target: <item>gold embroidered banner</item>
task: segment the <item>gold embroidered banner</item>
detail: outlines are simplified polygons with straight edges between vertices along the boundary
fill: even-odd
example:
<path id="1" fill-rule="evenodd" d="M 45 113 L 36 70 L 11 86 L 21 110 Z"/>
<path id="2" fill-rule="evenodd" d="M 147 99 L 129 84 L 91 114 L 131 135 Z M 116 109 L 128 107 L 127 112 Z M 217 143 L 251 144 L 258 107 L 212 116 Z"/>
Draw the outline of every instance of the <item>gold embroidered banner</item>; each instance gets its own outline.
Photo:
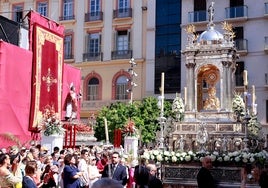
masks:
<path id="1" fill-rule="evenodd" d="M 56 26 L 54 22 L 54 27 L 51 27 L 51 23 L 52 21 L 42 17 L 36 13 L 32 12 L 30 16 L 33 22 L 30 21 L 30 32 L 29 36 L 32 36 L 31 45 L 33 53 L 33 64 L 32 87 L 31 112 L 29 130 L 32 132 L 37 132 L 39 131 L 37 127 L 38 123 L 39 122 L 43 111 L 46 106 L 54 106 L 55 112 L 61 114 L 61 99 L 62 91 L 61 87 L 62 81 L 63 59 L 63 29 L 55 29 L 57 25 Z M 41 20 L 39 23 L 38 19 L 40 19 L 45 23 L 40 26 Z M 60 34 L 56 32 L 61 31 Z"/>

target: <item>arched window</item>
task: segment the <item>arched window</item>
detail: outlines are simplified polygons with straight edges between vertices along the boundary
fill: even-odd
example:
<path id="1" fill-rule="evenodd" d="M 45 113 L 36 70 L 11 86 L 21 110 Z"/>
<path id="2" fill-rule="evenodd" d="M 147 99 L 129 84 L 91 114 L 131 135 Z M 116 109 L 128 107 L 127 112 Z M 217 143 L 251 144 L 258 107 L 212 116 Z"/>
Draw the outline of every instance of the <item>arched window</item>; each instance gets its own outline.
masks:
<path id="1" fill-rule="evenodd" d="M 120 76 L 116 81 L 116 95 L 115 93 L 116 100 L 123 100 L 128 99 L 128 95 L 127 91 L 128 87 L 127 77 L 125 76 Z"/>
<path id="2" fill-rule="evenodd" d="M 88 100 L 98 100 L 99 98 L 99 80 L 96 78 L 94 77 L 90 79 L 88 83 L 87 101 Z"/>

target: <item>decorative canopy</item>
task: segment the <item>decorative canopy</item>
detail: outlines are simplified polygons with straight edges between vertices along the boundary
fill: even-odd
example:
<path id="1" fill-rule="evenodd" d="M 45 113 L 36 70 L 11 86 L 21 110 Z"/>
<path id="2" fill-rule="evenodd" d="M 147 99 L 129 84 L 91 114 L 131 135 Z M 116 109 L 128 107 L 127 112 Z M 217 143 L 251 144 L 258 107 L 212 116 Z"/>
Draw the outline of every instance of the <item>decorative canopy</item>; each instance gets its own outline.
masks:
<path id="1" fill-rule="evenodd" d="M 208 9 L 209 21 L 208 26 L 206 31 L 205 31 L 198 37 L 197 42 L 202 44 L 206 44 L 207 41 L 213 41 L 217 43 L 221 43 L 219 42 L 223 41 L 223 35 L 218 31 L 214 29 L 214 25 L 213 21 L 214 17 L 214 2 L 212 2 Z"/>

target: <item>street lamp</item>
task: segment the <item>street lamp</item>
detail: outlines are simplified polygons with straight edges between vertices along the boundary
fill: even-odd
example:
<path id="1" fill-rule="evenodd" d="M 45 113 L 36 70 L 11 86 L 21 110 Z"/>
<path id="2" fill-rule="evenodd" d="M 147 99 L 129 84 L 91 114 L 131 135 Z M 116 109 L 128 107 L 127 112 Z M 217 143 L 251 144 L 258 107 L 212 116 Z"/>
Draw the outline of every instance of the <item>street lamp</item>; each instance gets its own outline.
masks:
<path id="1" fill-rule="evenodd" d="M 136 77 L 139 75 L 132 69 L 137 65 L 136 62 L 135 63 L 134 58 L 131 58 L 130 62 L 129 60 L 130 65 L 130 69 L 129 67 L 128 71 L 130 75 L 130 78 L 126 81 L 130 83 L 130 87 L 125 91 L 130 92 L 130 104 L 132 104 L 133 100 L 133 88 L 137 86 L 137 85 L 134 81 L 134 77 Z"/>

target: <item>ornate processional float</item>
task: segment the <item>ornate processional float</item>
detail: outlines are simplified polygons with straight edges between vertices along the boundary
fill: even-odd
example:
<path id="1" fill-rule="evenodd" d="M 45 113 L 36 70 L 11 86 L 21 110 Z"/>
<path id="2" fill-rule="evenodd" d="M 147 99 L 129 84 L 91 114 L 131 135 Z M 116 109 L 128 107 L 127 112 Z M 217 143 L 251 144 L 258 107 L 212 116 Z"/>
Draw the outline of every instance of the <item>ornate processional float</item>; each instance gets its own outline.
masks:
<path id="1" fill-rule="evenodd" d="M 209 22 L 206 30 L 198 36 L 193 25 L 188 25 L 186 29 L 188 36 L 188 42 L 185 49 L 182 53 L 186 56 L 186 86 L 184 89 L 184 102 L 180 97 L 176 97 L 173 103 L 173 111 L 177 113 L 177 121 L 168 126 L 166 122 L 165 128 L 172 129 L 165 133 L 166 148 L 162 149 L 149 151 L 144 153 L 144 157 L 161 163 L 162 168 L 162 177 L 164 184 L 170 187 L 197 187 L 196 176 L 201 165 L 202 156 L 210 155 L 214 164 L 212 171 L 214 177 L 219 183 L 220 187 L 240 187 L 241 183 L 241 168 L 247 166 L 264 165 L 268 157 L 267 152 L 263 150 L 263 141 L 261 135 L 261 129 L 256 117 L 255 91 L 252 88 L 252 104 L 248 105 L 249 94 L 247 78 L 247 71 L 244 72 L 244 88 L 241 92 L 235 90 L 235 79 L 236 61 L 238 57 L 234 43 L 234 33 L 232 29 L 232 25 L 226 22 L 222 23 L 223 34 L 216 30 L 213 21 L 214 13 L 213 2 L 209 8 Z M 257 179 L 250 171 L 248 174 L 247 184 L 251 187 L 257 186 Z"/>

